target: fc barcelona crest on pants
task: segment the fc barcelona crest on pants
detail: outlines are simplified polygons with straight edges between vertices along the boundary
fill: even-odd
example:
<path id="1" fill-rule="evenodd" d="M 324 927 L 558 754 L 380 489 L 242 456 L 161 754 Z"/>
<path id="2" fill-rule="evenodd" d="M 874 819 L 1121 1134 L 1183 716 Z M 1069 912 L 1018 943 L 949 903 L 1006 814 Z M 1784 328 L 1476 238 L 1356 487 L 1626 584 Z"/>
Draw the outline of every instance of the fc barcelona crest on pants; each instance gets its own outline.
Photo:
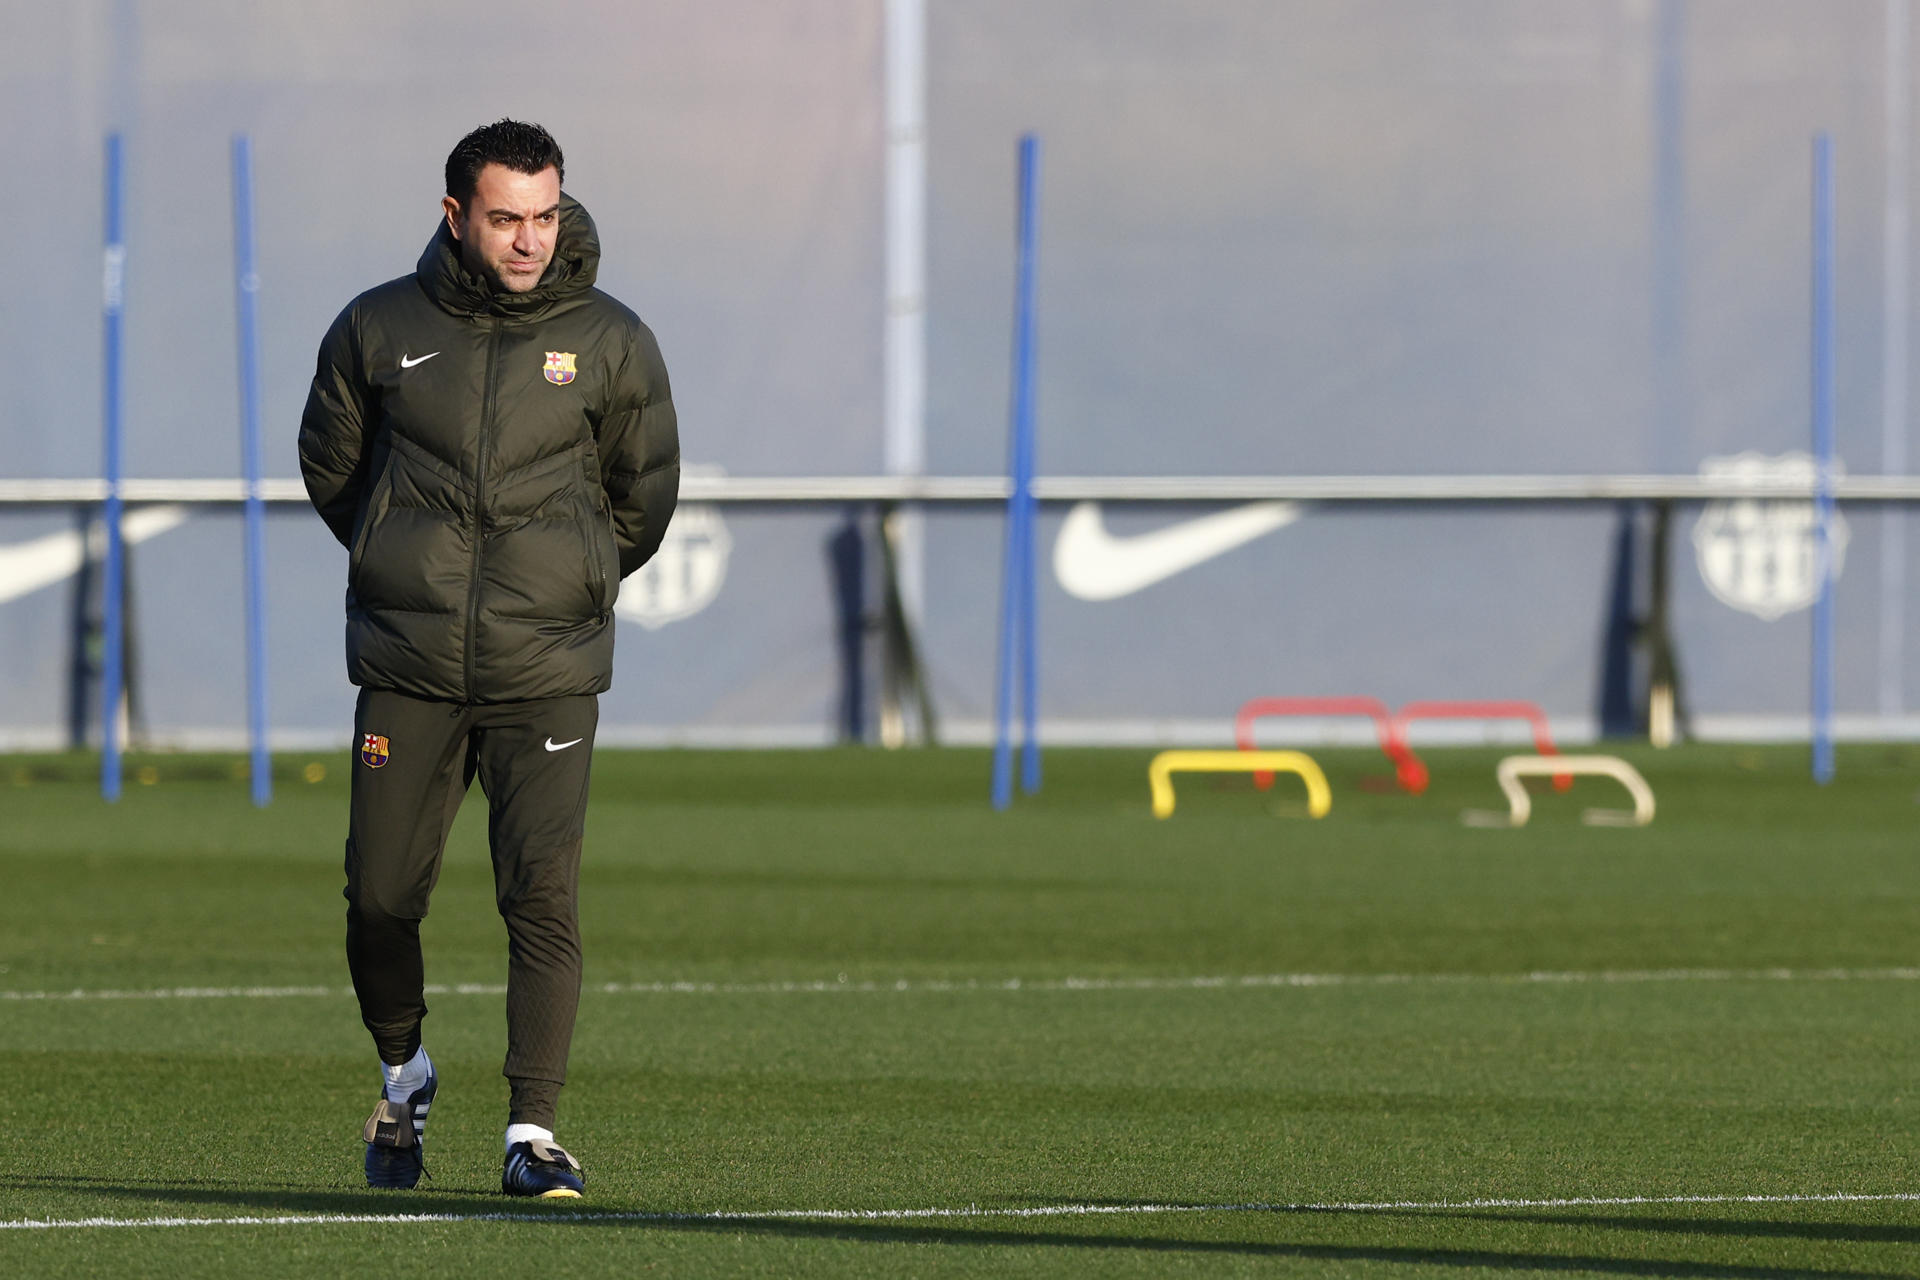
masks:
<path id="1" fill-rule="evenodd" d="M 574 379 L 576 372 L 576 352 L 545 352 L 546 359 L 544 369 L 546 380 L 558 385 L 565 385 Z"/>
<path id="2" fill-rule="evenodd" d="M 363 763 L 370 768 L 380 768 L 388 763 L 390 752 L 388 739 L 384 736 L 369 733 L 363 735 L 360 757 Z"/>

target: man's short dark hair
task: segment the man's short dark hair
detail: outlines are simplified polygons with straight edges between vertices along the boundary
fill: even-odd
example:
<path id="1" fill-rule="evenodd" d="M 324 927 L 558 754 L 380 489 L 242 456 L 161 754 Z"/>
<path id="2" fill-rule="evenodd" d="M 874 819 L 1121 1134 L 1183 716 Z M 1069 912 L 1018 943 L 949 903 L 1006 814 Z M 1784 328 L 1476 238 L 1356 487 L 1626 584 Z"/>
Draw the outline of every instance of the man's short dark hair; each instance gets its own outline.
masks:
<path id="1" fill-rule="evenodd" d="M 448 156 L 445 167 L 446 193 L 464 209 L 474 194 L 480 172 L 488 164 L 499 164 L 513 171 L 532 175 L 552 166 L 564 182 L 564 161 L 561 149 L 550 133 L 540 125 L 505 118 L 475 129 L 463 138 Z"/>

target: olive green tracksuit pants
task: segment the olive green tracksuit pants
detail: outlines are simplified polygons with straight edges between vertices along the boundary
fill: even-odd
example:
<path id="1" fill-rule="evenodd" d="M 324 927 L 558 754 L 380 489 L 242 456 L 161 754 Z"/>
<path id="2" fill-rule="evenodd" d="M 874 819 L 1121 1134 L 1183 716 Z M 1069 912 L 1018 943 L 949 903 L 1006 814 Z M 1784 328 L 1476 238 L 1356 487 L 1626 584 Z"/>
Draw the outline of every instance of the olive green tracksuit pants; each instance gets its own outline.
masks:
<path id="1" fill-rule="evenodd" d="M 402 1064 L 419 1048 L 426 1007 L 420 933 L 454 814 L 475 776 L 487 798 L 496 901 L 508 935 L 507 1048 L 504 1071 L 512 1090 L 510 1122 L 553 1127 L 556 1098 L 563 1082 L 577 1008 L 581 969 L 576 892 L 598 702 L 592 695 L 473 706 L 417 699 L 389 691 L 361 690 L 356 707 L 350 827 L 346 849 L 347 957 L 362 1016 L 384 1063 Z"/>

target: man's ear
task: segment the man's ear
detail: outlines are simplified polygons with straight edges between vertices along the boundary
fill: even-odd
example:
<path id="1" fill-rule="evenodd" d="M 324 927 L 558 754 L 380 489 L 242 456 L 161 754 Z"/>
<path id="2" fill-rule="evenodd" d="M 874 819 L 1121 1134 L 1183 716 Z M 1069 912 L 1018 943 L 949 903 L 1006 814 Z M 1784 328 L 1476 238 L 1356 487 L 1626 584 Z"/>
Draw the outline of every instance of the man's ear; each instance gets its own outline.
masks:
<path id="1" fill-rule="evenodd" d="M 450 232 L 456 241 L 461 240 L 461 204 L 451 196 L 444 196 L 443 201 L 443 212 Z"/>

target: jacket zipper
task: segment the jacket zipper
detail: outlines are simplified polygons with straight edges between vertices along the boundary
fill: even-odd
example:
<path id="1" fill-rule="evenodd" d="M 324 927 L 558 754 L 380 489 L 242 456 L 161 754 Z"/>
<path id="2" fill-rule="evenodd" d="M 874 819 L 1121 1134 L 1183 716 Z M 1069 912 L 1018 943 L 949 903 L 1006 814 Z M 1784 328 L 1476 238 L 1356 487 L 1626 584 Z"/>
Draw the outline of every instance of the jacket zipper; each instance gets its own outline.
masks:
<path id="1" fill-rule="evenodd" d="M 486 518 L 486 483 L 490 435 L 496 404 L 497 355 L 502 323 L 496 316 L 491 322 L 488 340 L 482 408 L 478 432 L 469 593 L 469 615 L 463 661 L 465 702 L 469 705 L 476 700 L 475 677 L 476 646 L 480 607 L 480 577 Z"/>

